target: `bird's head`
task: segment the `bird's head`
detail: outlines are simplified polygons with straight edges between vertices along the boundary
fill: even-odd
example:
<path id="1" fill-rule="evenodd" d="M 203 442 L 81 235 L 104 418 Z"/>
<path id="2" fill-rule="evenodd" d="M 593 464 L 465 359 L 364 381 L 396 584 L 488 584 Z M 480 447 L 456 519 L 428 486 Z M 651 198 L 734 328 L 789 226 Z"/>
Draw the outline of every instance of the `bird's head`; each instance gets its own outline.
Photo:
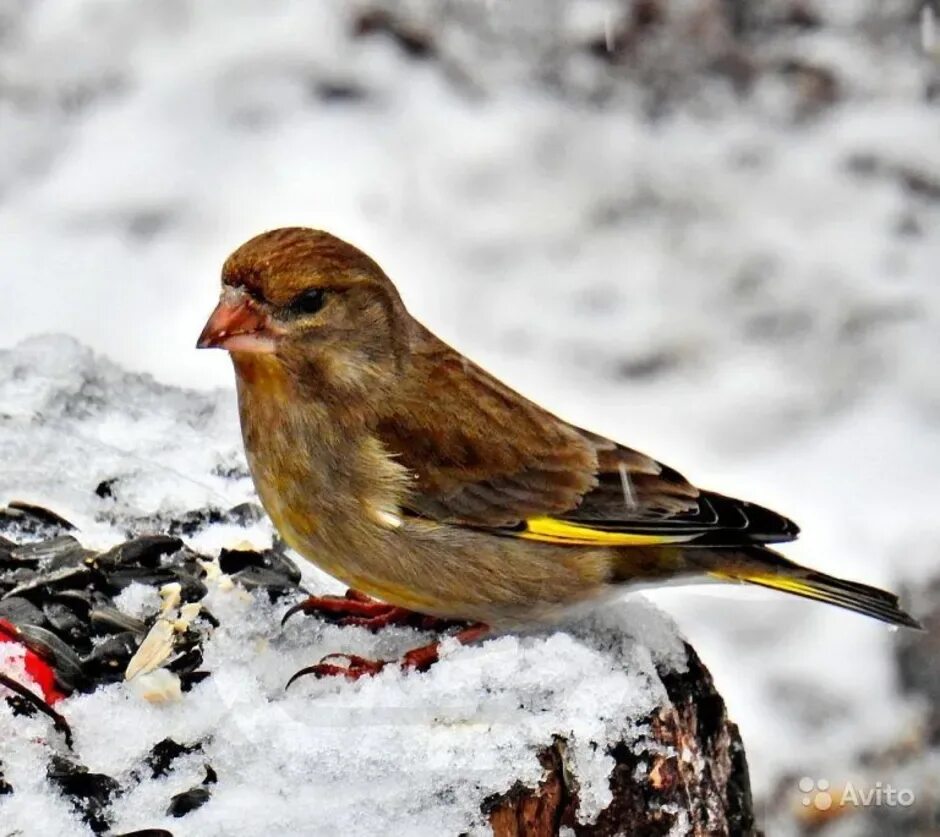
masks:
<path id="1" fill-rule="evenodd" d="M 197 348 L 221 348 L 230 352 L 237 367 L 249 368 L 258 362 L 280 366 L 310 384 L 361 387 L 401 367 L 407 354 L 411 321 L 396 290 L 377 263 L 355 247 L 323 231 L 305 228 L 283 228 L 264 233 L 241 245 L 223 265 L 221 298 L 197 341 Z"/>

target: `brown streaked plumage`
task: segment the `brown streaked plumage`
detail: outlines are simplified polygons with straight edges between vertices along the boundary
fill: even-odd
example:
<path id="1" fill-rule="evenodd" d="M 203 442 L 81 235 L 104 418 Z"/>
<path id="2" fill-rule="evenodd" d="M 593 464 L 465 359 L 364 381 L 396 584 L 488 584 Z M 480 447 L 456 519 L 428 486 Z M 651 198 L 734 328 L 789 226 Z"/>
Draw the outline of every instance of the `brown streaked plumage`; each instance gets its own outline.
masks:
<path id="1" fill-rule="evenodd" d="M 395 287 L 376 262 L 351 245 L 319 230 L 288 228 L 265 233 L 242 245 L 223 265 L 223 295 L 198 344 L 229 349 L 234 364 L 245 447 L 258 495 L 284 539 L 302 555 L 354 588 L 392 605 L 443 618 L 511 628 L 556 618 L 572 606 L 602 598 L 624 586 L 709 577 L 760 584 L 836 604 L 895 624 L 916 625 L 891 594 L 801 568 L 768 549 L 765 544 L 794 539 L 798 527 L 774 511 L 696 488 L 679 473 L 641 453 L 567 423 L 518 394 L 437 338 L 409 315 Z M 360 597 L 352 610 L 361 615 L 371 606 Z"/>

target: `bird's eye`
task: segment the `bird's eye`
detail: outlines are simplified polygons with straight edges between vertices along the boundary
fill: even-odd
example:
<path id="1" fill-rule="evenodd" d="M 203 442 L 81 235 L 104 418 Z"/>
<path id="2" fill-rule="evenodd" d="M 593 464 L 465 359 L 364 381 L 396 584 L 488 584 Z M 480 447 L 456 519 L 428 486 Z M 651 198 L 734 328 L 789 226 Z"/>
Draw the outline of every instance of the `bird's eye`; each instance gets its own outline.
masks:
<path id="1" fill-rule="evenodd" d="M 302 292 L 295 297 L 288 306 L 291 312 L 298 315 L 310 315 L 316 313 L 323 307 L 326 297 L 325 290 L 318 288 L 313 288 Z"/>

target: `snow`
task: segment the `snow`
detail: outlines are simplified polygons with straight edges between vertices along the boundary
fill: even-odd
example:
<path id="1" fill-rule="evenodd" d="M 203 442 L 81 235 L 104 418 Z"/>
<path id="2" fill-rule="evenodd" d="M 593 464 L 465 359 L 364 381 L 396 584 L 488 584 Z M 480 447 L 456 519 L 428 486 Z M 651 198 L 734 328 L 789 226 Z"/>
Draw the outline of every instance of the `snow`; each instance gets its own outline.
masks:
<path id="1" fill-rule="evenodd" d="M 95 547 L 95 512 L 154 514 L 225 502 L 227 507 L 251 496 L 250 482 L 240 448 L 233 397 L 172 390 L 154 383 L 148 376 L 126 373 L 110 362 L 96 360 L 91 351 L 66 337 L 28 339 L 17 351 L 0 354 L 0 401 L 4 406 L 0 453 L 3 487 L 25 501 L 54 497 L 59 513 L 84 530 Z M 100 482 L 117 478 L 114 494 L 122 501 L 98 497 L 93 493 Z M 246 476 L 233 482 L 221 475 L 236 465 Z M 224 439 L 217 445 L 204 445 L 205 437 Z M 166 490 L 168 479 L 177 485 L 170 496 Z"/>
<path id="2" fill-rule="evenodd" d="M 351 18 L 363 4 L 213 0 L 134 4 L 81 0 L 67 4 L 31 4 L 2 2 L 1 98 L 0 233 L 5 241 L 0 342 L 9 346 L 40 332 L 67 332 L 120 367 L 73 343 L 30 341 L 0 361 L 0 498 L 33 499 L 76 519 L 91 546 L 115 536 L 99 517 L 167 514 L 211 503 L 225 507 L 252 497 L 250 480 L 219 475 L 242 467 L 228 364 L 221 355 L 190 348 L 214 302 L 219 265 L 233 247 L 260 230 L 290 223 L 324 227 L 362 246 L 389 271 L 414 313 L 445 338 L 525 392 L 565 416 L 670 462 L 700 484 L 779 508 L 800 522 L 804 534 L 786 555 L 830 572 L 891 588 L 916 584 L 939 565 L 940 543 L 933 479 L 940 465 L 940 284 L 940 204 L 905 184 L 905 172 L 940 181 L 940 112 L 925 92 L 939 72 L 935 53 L 920 53 L 918 25 L 904 3 L 815 4 L 821 27 L 770 29 L 755 36 L 758 72 L 748 96 L 735 96 L 726 80 L 696 70 L 722 38 L 654 41 L 654 69 L 627 70 L 626 80 L 566 44 L 621 24 L 620 5 L 611 1 L 394 3 L 435 34 L 439 59 L 416 62 L 383 37 L 351 38 Z M 902 737 L 911 716 L 896 691 L 889 632 L 856 616 L 758 591 L 711 587 L 650 593 L 676 620 L 708 665 L 742 730 L 757 793 L 767 797 L 785 774 L 845 776 L 860 752 Z M 776 68 L 791 58 L 820 65 L 837 79 L 837 102 L 814 112 L 801 85 Z M 221 527 L 201 532 L 197 548 L 212 551 L 244 533 Z M 659 95 L 661 77 L 682 79 L 693 78 L 685 96 Z M 94 498 L 97 482 L 120 473 L 118 500 Z M 329 101 L 317 91 L 340 82 L 363 96 Z M 676 3 L 673 18 L 694 20 L 697 3 Z M 162 390 L 140 373 L 200 391 Z M 771 18 L 782 6 L 769 2 L 753 15 Z M 271 535 L 262 521 L 247 536 L 259 540 Z"/>
<path id="3" fill-rule="evenodd" d="M 123 613 L 134 618 L 141 619 L 154 613 L 160 609 L 161 600 L 158 592 L 154 587 L 134 582 L 121 591 L 114 599 L 116 607 Z"/>

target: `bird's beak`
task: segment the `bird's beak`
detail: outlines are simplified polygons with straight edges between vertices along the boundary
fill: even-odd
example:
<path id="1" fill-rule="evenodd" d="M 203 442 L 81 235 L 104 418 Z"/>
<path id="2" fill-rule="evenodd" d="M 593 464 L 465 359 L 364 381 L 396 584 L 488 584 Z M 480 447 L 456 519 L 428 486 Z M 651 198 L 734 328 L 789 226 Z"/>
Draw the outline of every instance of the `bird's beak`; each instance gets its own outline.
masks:
<path id="1" fill-rule="evenodd" d="M 258 353 L 271 353 L 275 351 L 275 331 L 271 327 L 267 316 L 246 293 L 227 287 L 223 292 L 218 304 L 208 320 L 196 344 L 196 348 L 218 348 L 230 351 Z"/>

